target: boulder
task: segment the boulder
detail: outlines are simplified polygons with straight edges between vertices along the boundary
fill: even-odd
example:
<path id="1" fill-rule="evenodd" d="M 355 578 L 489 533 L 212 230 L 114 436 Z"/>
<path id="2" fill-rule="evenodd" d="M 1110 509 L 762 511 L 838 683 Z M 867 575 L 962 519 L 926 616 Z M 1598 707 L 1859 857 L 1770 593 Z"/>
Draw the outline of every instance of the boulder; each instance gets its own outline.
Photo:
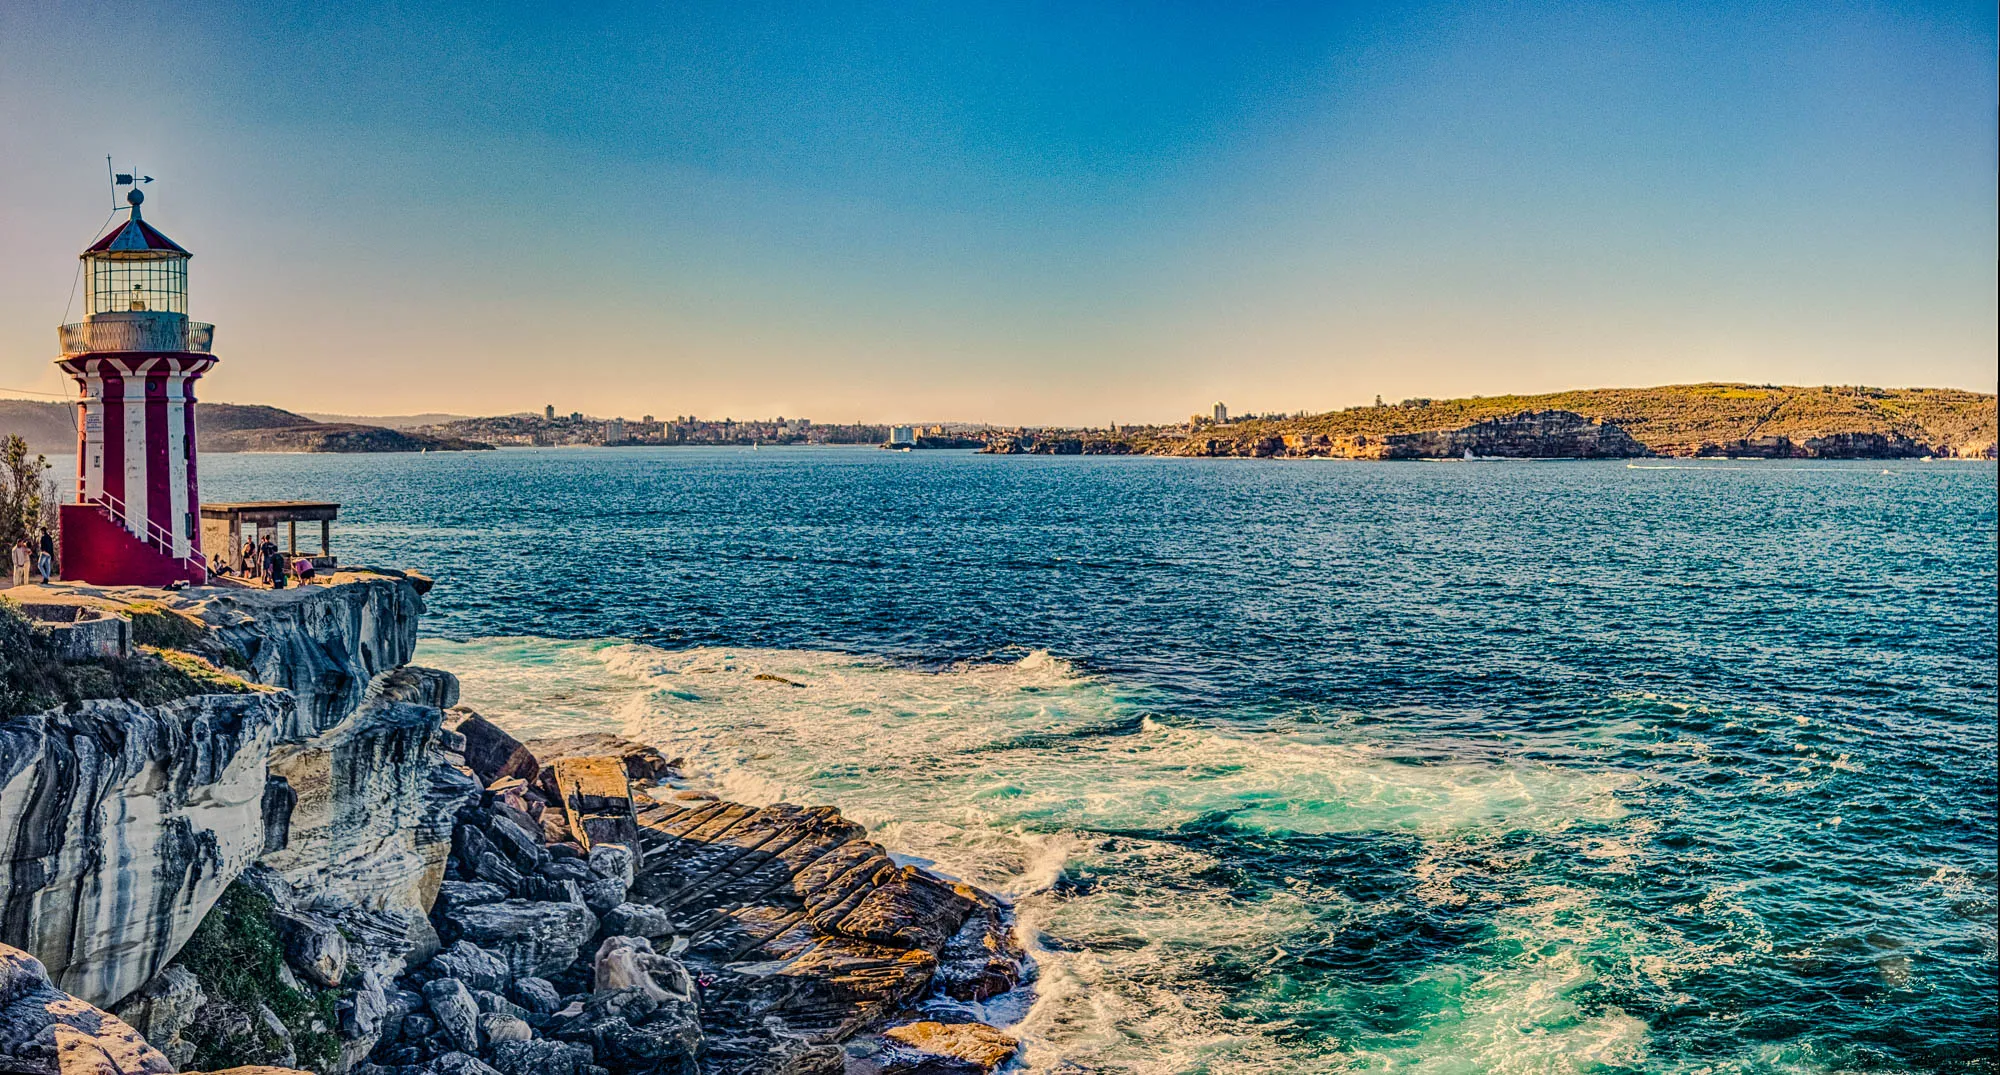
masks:
<path id="1" fill-rule="evenodd" d="M 501 886 L 510 892 L 519 892 L 523 883 L 523 877 L 509 862 L 496 853 L 490 850 L 480 854 L 473 869 L 473 875 L 482 881 Z"/>
<path id="2" fill-rule="evenodd" d="M 482 785 L 490 786 L 497 780 L 512 777 L 522 779 L 532 778 L 539 771 L 539 764 L 533 754 L 512 736 L 469 708 L 461 706 L 451 710 L 445 721 L 445 727 L 461 735 L 465 741 L 463 754 L 466 764 L 478 778 Z"/>
<path id="3" fill-rule="evenodd" d="M 1013 1057 L 1020 1045 L 1015 1039 L 984 1023 L 947 1023 L 923 1021 L 890 1028 L 882 1034 L 888 1046 L 873 1059 L 882 1075 L 990 1075 Z"/>
<path id="4" fill-rule="evenodd" d="M 460 1050 L 467 1053 L 476 1053 L 480 1045 L 478 1021 L 480 1014 L 471 993 L 463 982 L 450 978 L 441 978 L 425 984 L 423 993 L 432 1014 L 443 1034 Z"/>
<path id="5" fill-rule="evenodd" d="M 323 988 L 338 987 L 343 980 L 348 964 L 348 944 L 335 922 L 328 917 L 308 912 L 279 912 L 272 916 L 288 963 L 314 984 Z"/>
<path id="6" fill-rule="evenodd" d="M 567 858 L 561 859 L 552 859 L 541 866 L 538 871 L 539 875 L 554 880 L 566 880 L 585 885 L 600 879 L 584 860 Z"/>
<path id="7" fill-rule="evenodd" d="M 554 881 L 541 876 L 524 877 L 519 893 L 521 898 L 533 902 L 550 902 L 589 905 L 578 882 L 568 880 Z"/>
<path id="8" fill-rule="evenodd" d="M 508 890 L 498 885 L 487 882 L 445 881 L 440 884 L 437 902 L 433 906 L 434 911 L 449 912 L 456 908 L 475 904 L 498 902 L 507 898 L 510 894 Z"/>
<path id="9" fill-rule="evenodd" d="M 673 932 L 673 920 L 668 912 L 656 906 L 628 902 L 620 904 L 602 916 L 602 928 L 608 933 L 650 938 L 663 937 Z"/>
<path id="10" fill-rule="evenodd" d="M 628 891 L 624 883 L 614 878 L 595 878 L 581 889 L 582 901 L 595 913 L 604 915 L 625 902 Z"/>
<path id="11" fill-rule="evenodd" d="M 548 976 L 559 973 L 576 960 L 580 948 L 598 930 L 598 919 L 581 903 L 534 902 L 512 899 L 497 903 L 474 905 L 453 910 L 447 917 L 463 938 L 500 955 L 514 975 Z"/>
<path id="12" fill-rule="evenodd" d="M 553 1014 L 563 1006 L 561 996 L 551 983 L 541 977 L 527 976 L 513 980 L 507 987 L 507 994 L 510 999 L 530 1012 L 541 1015 Z"/>
<path id="13" fill-rule="evenodd" d="M 525 1020 L 532 1013 L 527 1009 L 520 1006 L 498 993 L 488 990 L 474 989 L 473 994 L 477 1006 L 482 1014 L 501 1014 Z"/>
<path id="14" fill-rule="evenodd" d="M 535 1040 L 498 1042 L 492 1049 L 492 1066 L 504 1075 L 589 1075 L 594 1062 L 593 1050 L 586 1044 L 539 1039 Z"/>
<path id="15" fill-rule="evenodd" d="M 487 831 L 496 850 L 502 851 L 522 873 L 532 873 L 550 859 L 538 835 L 532 835 L 507 817 L 495 814 L 488 822 Z"/>
<path id="16" fill-rule="evenodd" d="M 958 891 L 978 904 L 961 927 L 939 952 L 938 985 L 954 1000 L 979 1002 L 1009 991 L 1033 973 L 1031 961 L 1014 937 L 1014 920 L 1011 910 L 995 896 L 961 885 Z"/>
<path id="17" fill-rule="evenodd" d="M 435 977 L 459 980 L 472 989 L 494 990 L 502 987 L 509 975 L 509 965 L 505 959 L 462 938 L 435 956 L 427 965 L 427 970 Z"/>
<path id="18" fill-rule="evenodd" d="M 163 1053 L 176 1069 L 185 1069 L 193 1058 L 197 1046 L 182 1036 L 207 999 L 196 976 L 176 963 L 167 967 L 143 988 L 129 997 L 116 1009 L 116 1013 Z"/>
<path id="19" fill-rule="evenodd" d="M 598 1064 L 616 1071 L 652 1075 L 693 1075 L 705 1044 L 695 1003 L 671 995 L 657 998 L 638 988 L 592 994 L 581 1013 L 571 1018 L 558 1036 L 590 1042 Z"/>
<path id="20" fill-rule="evenodd" d="M 629 887 L 635 879 L 636 859 L 629 845 L 613 843 L 598 843 L 589 847 L 587 860 L 590 871 L 598 877 L 616 879 Z"/>
<path id="21" fill-rule="evenodd" d="M 564 810 L 571 836 L 586 850 L 600 843 L 615 843 L 629 847 L 637 845 L 637 826 L 625 768 L 619 758 L 609 756 L 560 757 L 546 770 L 554 793 L 552 797 Z"/>
<path id="22" fill-rule="evenodd" d="M 390 1003 L 386 984 L 377 972 L 371 969 L 361 974 L 354 988 L 343 1003 L 341 1024 L 341 1037 L 351 1041 L 368 1039 L 371 1045 L 381 1032 L 390 1010 Z"/>
<path id="23" fill-rule="evenodd" d="M 511 1042 L 526 1042 L 532 1039 L 533 1033 L 528 1023 L 517 1016 L 499 1012 L 481 1014 L 478 1020 L 479 1035 L 490 1047 L 497 1044 Z"/>
<path id="24" fill-rule="evenodd" d="M 593 995 L 635 989 L 657 1003 L 671 996 L 692 1002 L 694 995 L 692 981 L 684 967 L 675 959 L 655 953 L 649 941 L 642 937 L 612 936 L 602 942 L 593 961 Z"/>
<path id="25" fill-rule="evenodd" d="M 424 1075 L 498 1075 L 495 1069 L 468 1053 L 455 1051 L 441 1054 L 423 1068 Z"/>

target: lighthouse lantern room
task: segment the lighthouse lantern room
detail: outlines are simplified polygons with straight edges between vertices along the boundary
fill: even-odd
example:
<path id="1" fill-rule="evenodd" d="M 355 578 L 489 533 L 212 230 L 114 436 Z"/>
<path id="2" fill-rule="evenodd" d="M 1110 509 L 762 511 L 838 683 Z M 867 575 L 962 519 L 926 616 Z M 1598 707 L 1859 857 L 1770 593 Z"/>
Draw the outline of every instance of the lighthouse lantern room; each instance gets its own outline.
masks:
<path id="1" fill-rule="evenodd" d="M 61 326 L 59 366 L 77 382 L 78 501 L 62 508 L 62 562 L 64 577 L 97 584 L 161 585 L 206 582 L 207 570 L 200 548 L 194 382 L 216 362 L 210 350 L 214 326 L 188 320 L 187 285 L 189 252 L 141 218 L 144 196 L 136 187 L 126 195 L 128 217 L 82 253 L 85 320 Z"/>

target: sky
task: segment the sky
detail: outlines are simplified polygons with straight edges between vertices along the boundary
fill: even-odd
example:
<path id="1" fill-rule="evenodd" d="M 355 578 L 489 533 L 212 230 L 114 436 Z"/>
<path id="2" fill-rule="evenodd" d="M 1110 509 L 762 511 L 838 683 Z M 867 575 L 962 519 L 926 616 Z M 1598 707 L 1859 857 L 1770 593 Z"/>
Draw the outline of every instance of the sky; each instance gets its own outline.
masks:
<path id="1" fill-rule="evenodd" d="M 1993 5 L 1370 3 L 537 3 L 102 4 L 0 1 L 0 395 L 64 392 L 52 328 L 80 316 L 75 259 L 111 213 L 104 155 L 152 175 L 145 217 L 189 249 L 192 316 L 219 326 L 202 398 L 354 414 L 561 412 L 1078 425 L 1174 421 L 1224 400 L 1234 412 L 1321 411 L 1373 401 L 1711 380 L 1996 388 L 1997 22 Z"/>

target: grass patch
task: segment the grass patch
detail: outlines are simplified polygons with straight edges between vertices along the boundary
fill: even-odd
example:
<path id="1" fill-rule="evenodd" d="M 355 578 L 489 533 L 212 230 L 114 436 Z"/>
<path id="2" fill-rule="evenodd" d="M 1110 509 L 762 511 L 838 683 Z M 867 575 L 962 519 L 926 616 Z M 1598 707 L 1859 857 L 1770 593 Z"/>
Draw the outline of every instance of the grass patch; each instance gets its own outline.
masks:
<path id="1" fill-rule="evenodd" d="M 27 619 L 9 600 L 0 597 L 0 718 L 54 708 L 73 702 L 94 699 L 129 699 L 147 707 L 202 694 L 241 694 L 275 689 L 247 680 L 210 660 L 210 653 L 234 653 L 197 636 L 204 652 L 194 653 L 153 643 L 144 645 L 132 657 L 69 662 L 58 659 L 48 629 Z M 186 638 L 184 631 L 171 625 L 151 630 L 149 638 Z M 186 620 L 176 612 L 163 615 Z"/>
<path id="2" fill-rule="evenodd" d="M 153 602 L 138 602 L 130 605 L 124 611 L 132 626 L 132 637 L 135 644 L 161 648 L 183 650 L 193 648 L 208 637 L 209 630 L 206 625 L 197 619 Z"/>

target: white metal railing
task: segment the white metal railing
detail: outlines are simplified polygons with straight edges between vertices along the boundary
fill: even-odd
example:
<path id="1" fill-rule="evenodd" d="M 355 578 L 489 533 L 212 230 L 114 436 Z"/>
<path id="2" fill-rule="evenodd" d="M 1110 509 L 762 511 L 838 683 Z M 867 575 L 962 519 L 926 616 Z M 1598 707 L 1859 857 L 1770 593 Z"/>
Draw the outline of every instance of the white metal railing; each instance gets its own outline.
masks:
<path id="1" fill-rule="evenodd" d="M 82 354 L 96 352 L 137 351 L 187 352 L 206 353 L 212 348 L 213 324 L 191 321 L 180 315 L 87 321 L 59 326 L 59 336 L 62 354 Z"/>
<path id="2" fill-rule="evenodd" d="M 174 534 L 148 518 L 143 521 L 147 533 L 137 536 L 182 565 L 199 568 L 205 576 L 208 572 L 208 563 L 205 556 L 195 546 L 194 539 L 189 537 L 190 553 L 186 557 L 174 553 L 176 538 Z M 121 499 L 109 493 L 99 493 L 83 501 L 108 512 L 113 520 L 122 526 L 129 526 L 125 505 Z"/>

